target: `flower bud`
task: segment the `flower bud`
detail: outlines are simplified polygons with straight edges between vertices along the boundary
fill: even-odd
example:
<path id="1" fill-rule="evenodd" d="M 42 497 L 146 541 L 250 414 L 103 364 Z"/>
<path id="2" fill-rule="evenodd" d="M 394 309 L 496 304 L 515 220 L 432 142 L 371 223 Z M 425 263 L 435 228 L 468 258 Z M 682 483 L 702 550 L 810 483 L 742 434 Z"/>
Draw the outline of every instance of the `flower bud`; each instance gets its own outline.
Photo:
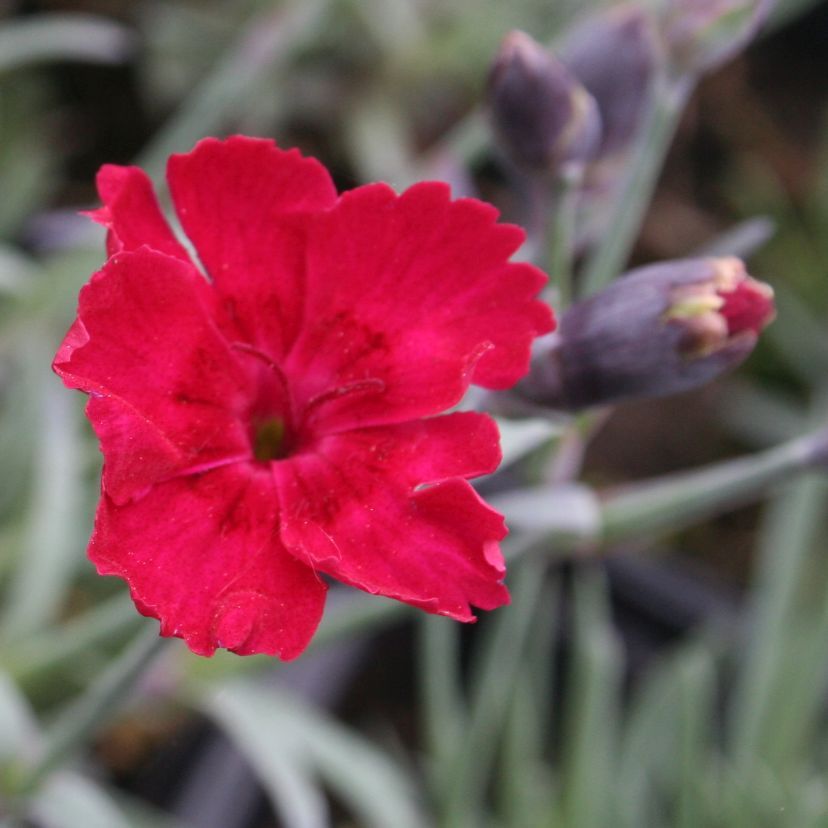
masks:
<path id="1" fill-rule="evenodd" d="M 669 0 L 663 24 L 663 34 L 669 55 L 678 69 L 693 74 L 711 71 L 733 57 L 754 38 L 775 4 L 775 0 Z"/>
<path id="2" fill-rule="evenodd" d="M 596 101 L 601 120 L 602 130 L 599 155 L 606 156 L 627 146 L 635 135 L 648 99 L 648 93 L 659 57 L 660 48 L 654 19 L 645 9 L 635 4 L 628 4 L 604 10 L 587 18 L 568 32 L 560 49 L 561 60 Z"/>
<path id="3" fill-rule="evenodd" d="M 521 397 L 548 407 L 572 410 L 634 398 L 660 397 L 698 387 L 741 363 L 754 349 L 758 335 L 774 316 L 773 289 L 749 276 L 740 260 L 735 258 L 706 258 L 661 263 L 632 271 L 599 293 L 572 306 L 560 319 L 557 333 L 547 339 L 546 349 L 536 355 L 530 375 L 515 389 Z"/>
<path id="4" fill-rule="evenodd" d="M 600 138 L 600 119 L 595 101 L 560 62 L 528 35 L 514 30 L 503 41 L 492 69 L 489 81 L 488 95 L 495 134 L 505 152 L 517 166 L 533 171 L 555 171 L 568 162 L 589 160 L 596 151 Z"/>

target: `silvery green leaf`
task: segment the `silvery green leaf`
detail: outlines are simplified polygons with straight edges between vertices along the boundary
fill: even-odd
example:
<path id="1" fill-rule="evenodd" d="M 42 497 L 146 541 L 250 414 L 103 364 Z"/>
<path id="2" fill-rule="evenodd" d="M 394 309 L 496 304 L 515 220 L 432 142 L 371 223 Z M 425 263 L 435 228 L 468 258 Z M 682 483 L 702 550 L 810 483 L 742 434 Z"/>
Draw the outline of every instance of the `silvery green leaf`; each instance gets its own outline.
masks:
<path id="1" fill-rule="evenodd" d="M 387 755 L 354 732 L 331 719 L 323 711 L 306 704 L 273 687 L 258 686 L 249 682 L 235 681 L 212 690 L 202 703 L 206 713 L 215 719 L 249 760 L 271 797 L 274 806 L 284 818 L 288 812 L 297 814 L 300 804 L 305 822 L 295 824 L 305 826 L 325 825 L 318 804 L 312 800 L 312 777 L 322 778 L 365 828 L 424 828 L 428 824 L 421 814 L 415 791 L 406 772 Z M 291 775 L 285 774 L 288 766 L 292 768 Z"/>
<path id="2" fill-rule="evenodd" d="M 4 23 L 0 28 L 0 71 L 13 69 L 39 62 L 61 60 L 81 60 L 87 62 L 114 63 L 122 61 L 130 52 L 132 40 L 126 28 L 106 18 L 87 14 L 55 14 L 39 15 Z"/>
<path id="3" fill-rule="evenodd" d="M 0 763 L 4 761 L 18 758 L 31 745 L 36 742 L 38 735 L 37 723 L 28 705 L 14 683 L 4 674 L 0 673 Z"/>
<path id="4" fill-rule="evenodd" d="M 548 441 L 559 436 L 564 431 L 564 424 L 546 419 L 538 418 L 532 418 L 517 420 L 495 417 L 501 436 L 501 446 L 503 454 L 501 468 L 515 462 L 541 446 Z"/>
<path id="5" fill-rule="evenodd" d="M 130 824 L 117 806 L 103 788 L 89 779 L 73 773 L 63 772 L 53 775 L 40 790 L 34 799 L 30 808 L 30 813 L 36 824 L 42 828 L 125 828 L 131 828 Z"/>
<path id="6" fill-rule="evenodd" d="M 573 483 L 521 489 L 490 497 L 489 502 L 496 509 L 504 514 L 508 525 L 515 531 L 536 532 L 566 541 L 587 541 L 598 537 L 601 526 L 601 508 L 596 494 L 587 486 Z"/>

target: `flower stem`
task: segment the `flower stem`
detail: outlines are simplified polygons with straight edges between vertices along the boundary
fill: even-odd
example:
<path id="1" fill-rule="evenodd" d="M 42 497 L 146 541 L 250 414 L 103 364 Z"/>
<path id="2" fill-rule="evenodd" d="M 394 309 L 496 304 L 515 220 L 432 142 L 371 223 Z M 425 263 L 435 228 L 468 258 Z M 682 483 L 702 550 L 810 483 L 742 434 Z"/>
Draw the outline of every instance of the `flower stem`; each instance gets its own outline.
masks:
<path id="1" fill-rule="evenodd" d="M 717 464 L 710 467 L 644 482 L 605 500 L 602 509 L 602 542 L 611 543 L 627 537 L 675 530 L 750 501 L 770 486 L 786 481 L 794 474 L 823 464 L 826 442 L 826 431 L 820 431 L 753 455 Z"/>
<path id="2" fill-rule="evenodd" d="M 655 478 L 608 493 L 597 494 L 585 486 L 571 486 L 554 468 L 546 485 L 490 497 L 490 503 L 505 514 L 512 531 L 526 544 L 533 543 L 560 552 L 594 551 L 627 539 L 652 536 L 681 529 L 759 498 L 769 487 L 786 482 L 807 471 L 828 469 L 828 431 L 827 427 L 768 450 L 744 457 L 711 465 L 701 469 Z M 566 460 L 564 468 L 577 468 L 577 453 L 573 461 Z"/>
<path id="3" fill-rule="evenodd" d="M 152 625 L 142 630 L 125 651 L 60 717 L 50 732 L 40 757 L 22 778 L 19 790 L 22 795 L 31 795 L 53 770 L 65 763 L 100 729 L 123 703 L 133 685 L 169 641 L 160 637 L 156 627 Z"/>
<path id="4" fill-rule="evenodd" d="M 561 169 L 553 185 L 553 200 L 545 245 L 545 261 L 540 264 L 545 265 L 557 290 L 556 309 L 560 314 L 571 303 L 573 294 L 573 261 L 574 257 L 577 198 L 584 171 L 583 164 L 568 164 Z"/>
<path id="5" fill-rule="evenodd" d="M 692 87 L 692 79 L 686 75 L 678 78 L 663 78 L 657 83 L 649 112 L 619 188 L 615 194 L 606 235 L 586 263 L 580 294 L 586 296 L 598 292 L 620 273 L 627 262 L 651 199 L 670 144 Z"/>

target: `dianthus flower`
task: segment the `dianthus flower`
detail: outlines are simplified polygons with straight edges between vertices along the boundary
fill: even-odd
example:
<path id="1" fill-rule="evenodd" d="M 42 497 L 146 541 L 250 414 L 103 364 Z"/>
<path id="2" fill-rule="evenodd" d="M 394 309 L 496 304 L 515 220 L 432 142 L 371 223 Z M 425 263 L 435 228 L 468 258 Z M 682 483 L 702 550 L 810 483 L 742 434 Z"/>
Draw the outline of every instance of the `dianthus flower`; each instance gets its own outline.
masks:
<path id="1" fill-rule="evenodd" d="M 175 209 L 197 259 L 176 238 L 158 206 L 149 178 L 136 167 L 103 166 L 96 181 L 104 206 L 90 215 L 108 229 L 108 261 L 80 292 L 78 312 L 53 365 L 67 386 L 89 393 L 87 412 L 104 454 L 101 496 L 88 553 L 100 573 L 124 577 L 139 611 L 161 621 L 161 635 L 182 637 L 195 653 L 211 655 L 218 646 L 243 654 L 267 653 L 293 659 L 306 647 L 321 618 L 327 585 L 320 575 L 462 621 L 473 620 L 471 605 L 488 610 L 508 602 L 499 544 L 506 532 L 502 517 L 479 498 L 467 479 L 493 471 L 501 460 L 497 427 L 484 413 L 442 413 L 460 401 L 471 382 L 494 390 L 510 387 L 527 371 L 531 340 L 554 327 L 550 311 L 535 298 L 546 277 L 532 265 L 507 262 L 524 237 L 521 229 L 496 223 L 495 209 L 474 199 L 451 200 L 446 185 L 426 181 L 398 195 L 385 184 L 362 186 L 338 197 L 328 173 L 318 162 L 264 140 L 238 136 L 223 142 L 209 138 L 168 162 L 168 180 Z"/>

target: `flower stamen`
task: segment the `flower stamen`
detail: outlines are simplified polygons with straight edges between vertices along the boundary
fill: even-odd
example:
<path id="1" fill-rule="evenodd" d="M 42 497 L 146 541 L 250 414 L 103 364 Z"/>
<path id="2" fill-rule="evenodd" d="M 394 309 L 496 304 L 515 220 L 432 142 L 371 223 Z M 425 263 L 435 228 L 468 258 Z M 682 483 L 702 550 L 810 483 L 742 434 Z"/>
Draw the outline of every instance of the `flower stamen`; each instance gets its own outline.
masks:
<path id="1" fill-rule="evenodd" d="M 324 391 L 311 398 L 305 409 L 306 418 L 311 412 L 315 412 L 323 404 L 332 400 L 341 398 L 348 395 L 360 393 L 380 393 L 385 390 L 385 382 L 378 378 L 368 378 L 356 381 Z"/>
<path id="2" fill-rule="evenodd" d="M 272 417 L 261 422 L 255 429 L 253 443 L 253 453 L 256 460 L 260 462 L 268 462 L 285 458 L 288 454 L 285 423 L 283 419 L 276 417 Z"/>

